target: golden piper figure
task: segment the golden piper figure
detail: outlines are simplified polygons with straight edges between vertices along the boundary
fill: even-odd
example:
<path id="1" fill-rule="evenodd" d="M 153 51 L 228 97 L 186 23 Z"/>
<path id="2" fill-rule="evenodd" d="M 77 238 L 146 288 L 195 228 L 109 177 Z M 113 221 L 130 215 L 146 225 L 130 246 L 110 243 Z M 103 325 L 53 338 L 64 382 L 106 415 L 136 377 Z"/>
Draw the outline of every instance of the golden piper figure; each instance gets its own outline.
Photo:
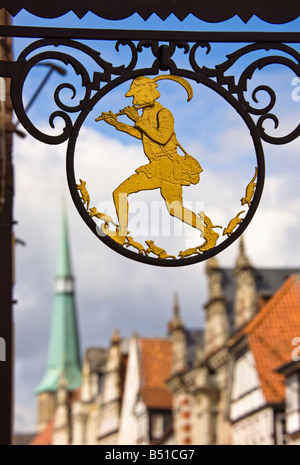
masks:
<path id="1" fill-rule="evenodd" d="M 133 97 L 133 106 L 128 106 L 116 114 L 110 111 L 101 114 L 95 121 L 104 121 L 113 126 L 118 130 L 126 133 L 142 141 L 144 152 L 149 161 L 146 165 L 141 166 L 127 179 L 118 186 L 113 193 L 113 197 L 118 219 L 119 229 L 114 233 L 110 234 L 119 244 L 124 245 L 126 236 L 128 232 L 128 195 L 146 190 L 160 189 L 161 194 L 165 201 L 170 214 L 204 233 L 204 226 L 201 218 L 192 211 L 183 206 L 183 186 L 188 186 L 199 182 L 202 169 L 197 160 L 185 152 L 177 140 L 174 128 L 174 119 L 172 113 L 161 105 L 157 100 L 160 96 L 157 81 L 164 79 L 169 79 L 177 82 L 185 88 L 188 94 L 188 101 L 192 99 L 193 94 L 191 85 L 184 79 L 178 76 L 162 75 L 154 78 L 139 76 L 132 81 L 130 90 L 126 93 L 126 97 Z M 116 118 L 120 115 L 126 115 L 135 125 L 129 125 L 121 122 Z M 180 155 L 177 151 L 179 147 L 185 155 Z M 137 111 L 141 109 L 142 115 Z"/>

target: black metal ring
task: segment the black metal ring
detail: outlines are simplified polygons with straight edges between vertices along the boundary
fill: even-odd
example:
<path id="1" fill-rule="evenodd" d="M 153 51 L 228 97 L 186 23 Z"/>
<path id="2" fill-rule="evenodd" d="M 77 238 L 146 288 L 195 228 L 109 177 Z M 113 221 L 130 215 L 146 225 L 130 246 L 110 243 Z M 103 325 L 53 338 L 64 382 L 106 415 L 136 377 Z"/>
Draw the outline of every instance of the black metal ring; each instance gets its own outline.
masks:
<path id="1" fill-rule="evenodd" d="M 74 168 L 74 156 L 76 143 L 79 131 L 87 116 L 99 100 L 109 92 L 121 84 L 138 76 L 143 75 L 153 75 L 155 70 L 151 69 L 136 70 L 113 80 L 113 81 L 103 87 L 88 103 L 75 122 L 72 133 L 69 139 L 66 162 L 67 178 L 70 192 L 75 205 L 82 218 L 95 235 L 103 242 L 112 249 L 125 257 L 144 263 L 152 265 L 174 267 L 189 265 L 201 262 L 210 258 L 218 254 L 232 244 L 246 229 L 253 217 L 260 201 L 263 189 L 265 176 L 265 166 L 263 149 L 259 133 L 256 125 L 249 114 L 246 108 L 223 87 L 214 81 L 204 76 L 191 71 L 180 70 L 180 76 L 190 79 L 203 84 L 215 91 L 231 105 L 242 118 L 249 130 L 254 146 L 257 162 L 258 171 L 256 189 L 251 203 L 245 217 L 232 234 L 220 244 L 209 250 L 190 257 L 173 260 L 164 259 L 145 256 L 129 250 L 119 244 L 107 235 L 103 236 L 98 233 L 98 227 L 86 210 L 81 200 L 77 189 Z"/>

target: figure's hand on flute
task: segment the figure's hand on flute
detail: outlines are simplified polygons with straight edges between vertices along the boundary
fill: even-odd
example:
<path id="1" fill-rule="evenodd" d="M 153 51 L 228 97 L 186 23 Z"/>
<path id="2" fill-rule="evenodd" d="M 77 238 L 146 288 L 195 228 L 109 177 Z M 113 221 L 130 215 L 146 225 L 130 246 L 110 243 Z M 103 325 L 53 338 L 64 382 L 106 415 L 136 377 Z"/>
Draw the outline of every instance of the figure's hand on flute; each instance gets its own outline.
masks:
<path id="1" fill-rule="evenodd" d="M 102 112 L 102 114 L 94 121 L 102 121 L 102 120 L 111 125 L 116 126 L 118 122 L 117 119 L 117 115 L 111 111 L 109 112 Z"/>
<path id="2" fill-rule="evenodd" d="M 133 121 L 136 122 L 138 121 L 140 117 L 137 110 L 138 106 L 137 108 L 132 106 L 128 106 L 121 110 L 120 110 L 119 114 L 124 114 Z"/>
<path id="3" fill-rule="evenodd" d="M 118 121 L 117 120 L 117 116 L 125 115 L 131 119 L 132 121 L 137 122 L 140 117 L 137 110 L 143 107 L 141 106 L 128 106 L 123 109 L 121 109 L 118 113 L 114 114 L 112 111 L 106 112 L 102 112 L 102 114 L 97 118 L 94 120 L 97 122 L 102 120 L 112 125 L 116 125 Z"/>

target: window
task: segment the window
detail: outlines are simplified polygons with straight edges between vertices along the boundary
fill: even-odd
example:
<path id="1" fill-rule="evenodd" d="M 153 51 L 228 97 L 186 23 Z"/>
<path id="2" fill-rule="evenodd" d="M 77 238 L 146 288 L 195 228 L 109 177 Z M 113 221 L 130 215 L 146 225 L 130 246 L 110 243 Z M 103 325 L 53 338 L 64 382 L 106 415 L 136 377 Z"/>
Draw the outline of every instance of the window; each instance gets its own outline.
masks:
<path id="1" fill-rule="evenodd" d="M 153 414 L 151 418 L 151 429 L 152 437 L 154 438 L 158 438 L 162 436 L 163 434 L 163 430 L 164 422 L 163 415 L 159 414 Z"/>

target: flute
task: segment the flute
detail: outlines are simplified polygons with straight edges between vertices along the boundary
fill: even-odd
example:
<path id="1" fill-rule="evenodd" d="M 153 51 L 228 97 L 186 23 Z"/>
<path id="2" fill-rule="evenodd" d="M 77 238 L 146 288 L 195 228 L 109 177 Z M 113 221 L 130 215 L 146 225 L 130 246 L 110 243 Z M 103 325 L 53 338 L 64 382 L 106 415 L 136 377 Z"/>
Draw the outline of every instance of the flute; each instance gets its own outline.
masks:
<path id="1" fill-rule="evenodd" d="M 114 115 L 117 116 L 124 115 L 125 113 L 125 108 L 121 110 L 119 110 L 119 112 Z M 141 109 L 142 107 L 143 109 L 143 105 L 133 105 L 132 107 L 137 110 Z M 101 115 L 97 118 L 94 120 L 97 122 L 103 120 L 103 114 Z"/>

